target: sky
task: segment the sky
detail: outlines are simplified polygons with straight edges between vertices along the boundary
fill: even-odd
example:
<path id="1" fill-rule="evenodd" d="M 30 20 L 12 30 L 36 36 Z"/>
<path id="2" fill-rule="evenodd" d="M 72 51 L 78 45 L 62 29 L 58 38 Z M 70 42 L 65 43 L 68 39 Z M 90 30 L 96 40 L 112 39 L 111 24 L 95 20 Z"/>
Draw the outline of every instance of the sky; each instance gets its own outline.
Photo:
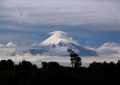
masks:
<path id="1" fill-rule="evenodd" d="M 48 33 L 52 31 L 56 31 L 58 30 L 68 32 L 70 36 L 71 36 L 75 39 L 82 45 L 87 45 L 98 46 L 104 43 L 109 42 L 113 42 L 120 43 L 120 9 L 119 11 L 120 5 L 120 0 L 0 0 L 0 43 L 14 42 L 17 43 L 26 45 L 27 44 L 31 44 L 36 42 L 40 42 L 45 39 L 49 36 Z"/>

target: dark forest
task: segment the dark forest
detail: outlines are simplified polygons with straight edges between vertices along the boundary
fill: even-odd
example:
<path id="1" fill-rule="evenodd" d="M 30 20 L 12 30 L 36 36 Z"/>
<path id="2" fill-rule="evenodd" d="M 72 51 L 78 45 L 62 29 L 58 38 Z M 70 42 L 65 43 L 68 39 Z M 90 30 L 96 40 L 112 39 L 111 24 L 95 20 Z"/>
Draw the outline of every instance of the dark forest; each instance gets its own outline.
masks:
<path id="1" fill-rule="evenodd" d="M 120 79 L 120 62 L 114 63 L 113 62 L 107 63 L 106 62 L 100 63 L 94 62 L 89 65 L 89 67 L 76 67 L 78 68 L 71 67 L 67 67 L 61 66 L 56 62 L 42 62 L 42 66 L 43 67 L 39 68 L 35 65 L 28 61 L 23 61 L 16 65 L 12 60 L 1 60 L 0 63 L 0 85 L 35 85 L 52 84 L 76 84 L 80 85 L 82 84 L 97 85 L 110 84 L 108 83 L 114 84 L 119 83 Z"/>

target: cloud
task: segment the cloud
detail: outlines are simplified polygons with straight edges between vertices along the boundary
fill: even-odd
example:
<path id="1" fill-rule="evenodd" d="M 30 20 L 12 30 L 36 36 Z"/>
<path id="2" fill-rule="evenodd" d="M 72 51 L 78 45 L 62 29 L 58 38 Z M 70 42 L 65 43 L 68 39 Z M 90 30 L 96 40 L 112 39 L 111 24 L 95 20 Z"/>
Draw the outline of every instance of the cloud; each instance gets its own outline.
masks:
<path id="1" fill-rule="evenodd" d="M 105 43 L 98 48 L 96 49 L 99 54 L 104 55 L 111 55 L 120 54 L 120 45 L 114 42 L 110 43 Z"/>
<path id="2" fill-rule="evenodd" d="M 120 44 L 113 42 L 107 42 L 103 44 L 97 48 L 87 46 L 86 48 L 96 51 L 98 54 L 98 55 L 103 56 L 111 56 L 120 55 Z"/>
<path id="3" fill-rule="evenodd" d="M 69 55 L 67 51 L 67 47 L 60 47 L 52 48 L 53 47 L 49 48 L 50 49 L 46 52 L 43 52 L 42 55 L 49 55 L 56 56 L 54 55 L 59 56 L 59 55 L 64 56 Z"/>
<path id="4" fill-rule="evenodd" d="M 21 40 L 24 41 L 40 40 L 44 39 L 46 35 L 41 35 L 52 31 L 59 30 L 69 32 L 78 39 L 83 43 L 87 40 L 92 42 L 96 42 L 108 41 L 110 38 L 110 41 L 119 41 L 118 37 L 120 33 L 115 33 L 115 32 L 120 32 L 120 15 L 119 17 L 120 11 L 119 12 L 120 5 L 120 1 L 118 0 L 0 0 L 0 42 L 6 41 L 5 42 Z M 4 33 L 2 33 L 1 30 L 5 30 L 10 32 Z M 115 31 L 112 33 L 106 33 L 109 31 L 110 32 Z M 12 32 L 10 31 L 14 31 L 14 33 Z M 105 34 L 106 29 L 107 31 Z M 102 39 L 100 40 L 97 39 Z"/>
<path id="5" fill-rule="evenodd" d="M 36 66 L 41 67 L 41 62 L 57 62 L 61 64 L 59 65 L 67 66 L 71 66 L 70 57 L 66 56 L 66 57 L 57 56 L 53 56 L 39 55 L 34 56 L 30 54 L 23 54 L 23 55 L 9 56 L 1 56 L 0 54 L 0 60 L 6 59 L 4 60 L 12 59 L 15 63 L 16 64 L 17 64 L 22 61 L 24 60 L 32 62 L 32 63 L 38 65 Z M 82 66 L 86 66 L 85 67 L 89 66 L 89 64 L 95 61 L 98 62 L 105 62 L 103 61 L 109 62 L 113 62 L 118 63 L 116 62 L 120 59 L 119 55 L 115 56 L 110 56 L 106 57 L 108 56 L 96 57 L 81 57 L 82 59 Z"/>
<path id="6" fill-rule="evenodd" d="M 6 25 L 11 24 L 9 25 L 16 26 L 14 25 L 20 26 L 21 24 L 32 25 L 38 24 L 45 25 L 86 25 L 91 27 L 88 29 L 97 30 L 113 30 L 118 31 L 120 27 L 120 15 L 119 17 L 120 11 L 119 12 L 120 5 L 119 0 L 68 0 L 70 1 L 66 0 L 0 0 L 0 23 L 3 23 Z M 19 28 L 13 28 L 17 30 L 27 30 L 31 28 L 22 28 L 22 29 L 18 27 Z M 14 29 L 12 28 L 13 27 L 11 27 L 7 29 Z M 2 26 L 4 27 L 3 24 Z M 1 27 L 1 24 L 0 25 Z"/>

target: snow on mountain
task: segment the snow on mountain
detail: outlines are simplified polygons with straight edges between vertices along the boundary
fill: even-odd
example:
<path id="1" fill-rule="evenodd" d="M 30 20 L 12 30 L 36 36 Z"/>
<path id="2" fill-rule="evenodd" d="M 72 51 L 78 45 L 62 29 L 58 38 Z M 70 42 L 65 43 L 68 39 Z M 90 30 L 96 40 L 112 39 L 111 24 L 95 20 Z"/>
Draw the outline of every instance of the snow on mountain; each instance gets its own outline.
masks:
<path id="1" fill-rule="evenodd" d="M 85 48 L 79 45 L 79 43 L 75 40 L 71 38 L 73 37 L 69 37 L 67 33 L 60 31 L 56 31 L 49 33 L 52 34 L 49 38 L 40 43 L 38 48 L 34 48 L 30 49 L 30 52 L 33 54 L 37 54 L 37 53 L 41 54 L 50 55 L 55 55 L 62 56 L 60 55 L 64 56 L 69 55 L 67 51 L 68 47 L 69 48 L 75 49 L 73 50 L 78 53 L 82 56 L 97 56 L 97 53 L 91 50 Z"/>
<path id="2" fill-rule="evenodd" d="M 40 45 L 44 46 L 48 46 L 61 45 L 69 45 L 73 44 L 79 46 L 78 42 L 74 40 L 70 37 L 69 37 L 67 33 L 60 31 L 55 31 L 48 34 L 52 34 L 52 36 L 51 36 L 47 39 L 40 43 Z"/>

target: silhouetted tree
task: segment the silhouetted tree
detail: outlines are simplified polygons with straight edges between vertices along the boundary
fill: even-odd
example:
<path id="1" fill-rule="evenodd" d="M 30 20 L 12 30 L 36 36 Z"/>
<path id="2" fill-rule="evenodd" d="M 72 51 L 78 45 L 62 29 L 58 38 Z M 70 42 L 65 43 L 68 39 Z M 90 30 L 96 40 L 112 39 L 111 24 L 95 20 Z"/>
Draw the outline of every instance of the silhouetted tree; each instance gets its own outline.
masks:
<path id="1" fill-rule="evenodd" d="M 17 65 L 15 66 L 16 70 L 32 70 L 37 69 L 37 66 L 36 65 L 32 65 L 32 63 L 28 61 L 23 61 L 21 62 Z"/>
<path id="2" fill-rule="evenodd" d="M 8 61 L 7 59 L 8 67 L 9 70 L 13 70 L 14 68 L 14 62 L 13 61 L 9 59 Z"/>
<path id="3" fill-rule="evenodd" d="M 45 62 L 42 62 L 42 69 L 48 71 L 52 72 L 50 71 L 56 71 L 60 69 L 60 67 L 59 63 L 55 62 L 47 62 L 49 63 Z"/>
<path id="4" fill-rule="evenodd" d="M 0 63 L 0 70 L 13 70 L 14 69 L 14 65 L 13 61 L 9 59 L 10 60 L 1 60 Z"/>
<path id="5" fill-rule="evenodd" d="M 35 85 L 53 84 L 64 84 L 64 82 L 68 82 L 72 84 L 76 84 L 80 82 L 85 84 L 88 85 L 102 85 L 112 83 L 116 85 L 120 80 L 120 61 L 116 62 L 118 63 L 109 62 L 111 63 L 103 62 L 104 63 L 98 62 L 94 62 L 89 65 L 89 67 L 83 67 L 75 69 L 75 70 L 70 67 L 67 67 L 61 66 L 56 62 L 44 62 L 42 63 L 43 67 L 42 68 L 34 69 L 34 65 L 31 62 L 25 61 L 20 62 L 19 64 L 15 66 L 15 68 L 14 69 L 14 64 L 12 60 L 1 60 L 0 63 L 0 85 Z M 57 83 L 54 82 L 57 81 Z M 33 69 L 35 70 L 30 70 Z M 17 68 L 19 69 L 16 69 Z M 44 68 L 46 69 L 43 69 Z"/>
<path id="6" fill-rule="evenodd" d="M 47 67 L 50 68 L 55 69 L 59 69 L 60 67 L 60 65 L 56 62 L 48 62 L 48 63 Z"/>
<path id="7" fill-rule="evenodd" d="M 46 62 L 42 62 L 42 69 L 47 69 L 47 67 L 48 63 Z"/>
<path id="8" fill-rule="evenodd" d="M 70 59 L 72 66 L 73 67 L 78 68 L 76 67 L 80 67 L 82 63 L 81 60 L 81 59 L 78 54 L 73 51 L 72 49 L 68 49 L 68 51 L 70 54 L 71 59 Z"/>

